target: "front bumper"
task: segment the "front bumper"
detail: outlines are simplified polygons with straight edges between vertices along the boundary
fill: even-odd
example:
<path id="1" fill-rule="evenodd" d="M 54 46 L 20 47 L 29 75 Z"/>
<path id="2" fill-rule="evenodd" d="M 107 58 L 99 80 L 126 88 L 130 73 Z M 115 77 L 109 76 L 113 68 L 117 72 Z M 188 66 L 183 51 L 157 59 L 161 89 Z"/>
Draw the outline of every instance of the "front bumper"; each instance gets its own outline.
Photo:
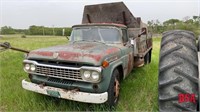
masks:
<path id="1" fill-rule="evenodd" d="M 108 97 L 108 93 L 106 92 L 97 94 L 95 93 L 90 93 L 82 92 L 71 90 L 67 90 L 59 88 L 52 87 L 48 86 L 43 86 L 33 83 L 25 81 L 27 80 L 22 80 L 22 87 L 27 90 L 39 93 L 46 95 L 47 95 L 60 98 L 71 100 L 82 102 L 89 103 L 103 103 L 107 101 Z"/>

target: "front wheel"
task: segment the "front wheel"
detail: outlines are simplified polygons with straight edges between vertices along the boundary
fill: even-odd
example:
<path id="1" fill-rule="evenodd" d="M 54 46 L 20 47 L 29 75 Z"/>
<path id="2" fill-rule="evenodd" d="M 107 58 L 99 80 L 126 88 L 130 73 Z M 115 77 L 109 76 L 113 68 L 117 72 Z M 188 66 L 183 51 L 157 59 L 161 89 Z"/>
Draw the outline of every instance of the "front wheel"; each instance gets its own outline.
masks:
<path id="1" fill-rule="evenodd" d="M 108 101 L 107 102 L 109 106 L 115 106 L 117 103 L 119 98 L 120 84 L 119 77 L 119 73 L 118 69 L 115 69 L 113 72 L 110 83 L 109 87 L 107 93 L 108 91 Z"/>

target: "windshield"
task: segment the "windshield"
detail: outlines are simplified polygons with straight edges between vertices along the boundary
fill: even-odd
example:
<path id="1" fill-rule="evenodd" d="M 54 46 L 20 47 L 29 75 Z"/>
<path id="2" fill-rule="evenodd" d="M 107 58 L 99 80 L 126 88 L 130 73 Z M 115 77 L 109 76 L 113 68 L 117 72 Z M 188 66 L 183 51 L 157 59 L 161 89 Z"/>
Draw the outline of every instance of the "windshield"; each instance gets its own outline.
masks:
<path id="1" fill-rule="evenodd" d="M 74 28 L 71 34 L 70 39 L 71 42 L 80 41 L 96 41 L 106 43 L 119 43 L 121 42 L 120 33 L 118 29 L 117 28 L 113 28 L 109 27 L 110 28 L 104 27 L 82 27 L 80 28 Z"/>

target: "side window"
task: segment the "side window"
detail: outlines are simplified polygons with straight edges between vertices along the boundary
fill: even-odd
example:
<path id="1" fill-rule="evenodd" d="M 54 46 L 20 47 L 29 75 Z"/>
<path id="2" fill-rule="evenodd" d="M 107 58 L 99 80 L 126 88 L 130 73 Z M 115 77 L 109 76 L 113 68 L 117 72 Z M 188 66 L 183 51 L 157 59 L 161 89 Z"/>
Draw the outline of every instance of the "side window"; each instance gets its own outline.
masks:
<path id="1" fill-rule="evenodd" d="M 124 43 L 128 42 L 127 31 L 128 30 L 122 29 L 123 38 L 122 36 L 123 40 Z"/>

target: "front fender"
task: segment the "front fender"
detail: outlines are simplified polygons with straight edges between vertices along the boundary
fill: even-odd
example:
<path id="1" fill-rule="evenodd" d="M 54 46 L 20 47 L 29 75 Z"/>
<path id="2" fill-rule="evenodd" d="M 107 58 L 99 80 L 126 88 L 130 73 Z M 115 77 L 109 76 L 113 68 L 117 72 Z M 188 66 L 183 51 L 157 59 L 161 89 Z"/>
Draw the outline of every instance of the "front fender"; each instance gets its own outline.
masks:
<path id="1" fill-rule="evenodd" d="M 121 65 L 122 65 L 123 62 L 120 60 L 116 60 L 112 62 L 111 62 L 108 67 L 103 69 L 102 76 L 103 76 L 102 80 L 99 84 L 99 87 L 102 89 L 99 89 L 103 92 L 107 91 L 109 86 L 112 75 L 113 72 L 115 68 Z"/>

